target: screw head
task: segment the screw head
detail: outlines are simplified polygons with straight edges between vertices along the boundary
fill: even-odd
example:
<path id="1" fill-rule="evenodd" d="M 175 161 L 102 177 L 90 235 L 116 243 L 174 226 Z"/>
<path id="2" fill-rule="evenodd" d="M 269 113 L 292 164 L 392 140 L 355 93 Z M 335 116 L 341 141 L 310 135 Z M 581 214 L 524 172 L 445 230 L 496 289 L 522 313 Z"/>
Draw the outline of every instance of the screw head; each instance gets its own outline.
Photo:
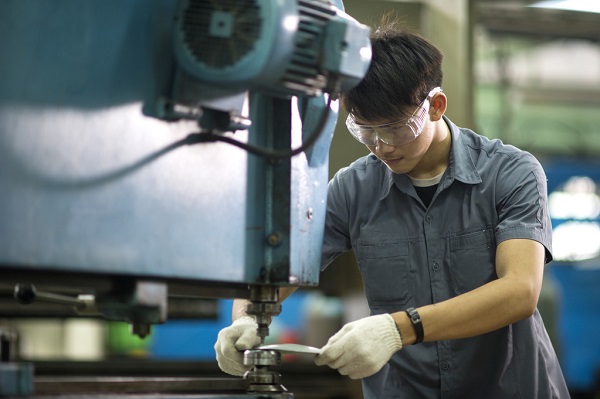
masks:
<path id="1" fill-rule="evenodd" d="M 306 216 L 308 220 L 312 220 L 313 216 L 313 210 L 312 208 L 308 208 L 306 212 Z"/>
<path id="2" fill-rule="evenodd" d="M 267 237 L 267 241 L 269 245 L 274 246 L 280 245 L 281 239 L 278 233 L 272 233 Z"/>

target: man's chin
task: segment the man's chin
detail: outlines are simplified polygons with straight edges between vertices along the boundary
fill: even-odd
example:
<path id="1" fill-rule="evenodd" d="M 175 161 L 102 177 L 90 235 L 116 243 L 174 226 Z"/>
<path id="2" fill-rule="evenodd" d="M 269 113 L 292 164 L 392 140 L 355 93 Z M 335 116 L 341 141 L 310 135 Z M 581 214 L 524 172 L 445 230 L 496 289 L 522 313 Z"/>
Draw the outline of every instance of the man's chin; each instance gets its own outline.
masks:
<path id="1" fill-rule="evenodd" d="M 409 173 L 411 169 L 406 163 L 401 160 L 400 161 L 387 163 L 389 162 L 384 162 L 388 168 L 389 169 L 394 173 L 397 174 L 405 174 Z"/>

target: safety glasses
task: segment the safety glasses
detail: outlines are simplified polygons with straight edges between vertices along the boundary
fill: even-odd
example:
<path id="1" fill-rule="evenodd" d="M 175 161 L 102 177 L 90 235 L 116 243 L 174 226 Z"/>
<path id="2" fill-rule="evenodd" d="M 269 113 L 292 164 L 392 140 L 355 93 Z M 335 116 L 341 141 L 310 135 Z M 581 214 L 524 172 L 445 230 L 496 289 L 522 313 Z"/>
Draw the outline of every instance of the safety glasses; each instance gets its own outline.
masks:
<path id="1" fill-rule="evenodd" d="M 426 117 L 429 111 L 430 103 L 431 98 L 436 94 L 443 91 L 439 86 L 430 91 L 428 95 L 410 117 L 408 121 L 404 120 L 384 124 L 374 125 L 362 125 L 355 122 L 352 115 L 350 113 L 346 120 L 346 126 L 354 138 L 358 141 L 368 146 L 376 146 L 378 141 L 382 142 L 389 145 L 397 146 L 409 143 L 418 137 L 423 130 Z"/>

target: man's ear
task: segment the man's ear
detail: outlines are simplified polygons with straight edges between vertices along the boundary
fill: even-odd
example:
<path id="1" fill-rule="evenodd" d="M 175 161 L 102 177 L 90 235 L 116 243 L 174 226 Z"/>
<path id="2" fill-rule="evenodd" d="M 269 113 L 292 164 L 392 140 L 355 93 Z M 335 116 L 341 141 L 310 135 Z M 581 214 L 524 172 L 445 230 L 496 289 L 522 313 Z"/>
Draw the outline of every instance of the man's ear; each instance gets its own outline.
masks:
<path id="1" fill-rule="evenodd" d="M 432 121 L 438 121 L 444 115 L 447 108 L 447 98 L 444 92 L 439 92 L 441 93 L 436 93 L 430 101 L 430 113 Z"/>

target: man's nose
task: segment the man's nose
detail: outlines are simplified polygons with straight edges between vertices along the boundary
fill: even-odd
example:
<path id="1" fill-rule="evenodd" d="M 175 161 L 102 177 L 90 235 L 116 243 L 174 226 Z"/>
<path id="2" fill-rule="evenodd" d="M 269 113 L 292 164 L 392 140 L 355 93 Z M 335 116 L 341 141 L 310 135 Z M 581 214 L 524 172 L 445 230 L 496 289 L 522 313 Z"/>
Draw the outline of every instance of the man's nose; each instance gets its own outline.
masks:
<path id="1" fill-rule="evenodd" d="M 379 153 L 384 154 L 393 152 L 395 148 L 395 146 L 386 143 L 379 138 L 377 138 L 376 146 L 376 151 Z"/>

